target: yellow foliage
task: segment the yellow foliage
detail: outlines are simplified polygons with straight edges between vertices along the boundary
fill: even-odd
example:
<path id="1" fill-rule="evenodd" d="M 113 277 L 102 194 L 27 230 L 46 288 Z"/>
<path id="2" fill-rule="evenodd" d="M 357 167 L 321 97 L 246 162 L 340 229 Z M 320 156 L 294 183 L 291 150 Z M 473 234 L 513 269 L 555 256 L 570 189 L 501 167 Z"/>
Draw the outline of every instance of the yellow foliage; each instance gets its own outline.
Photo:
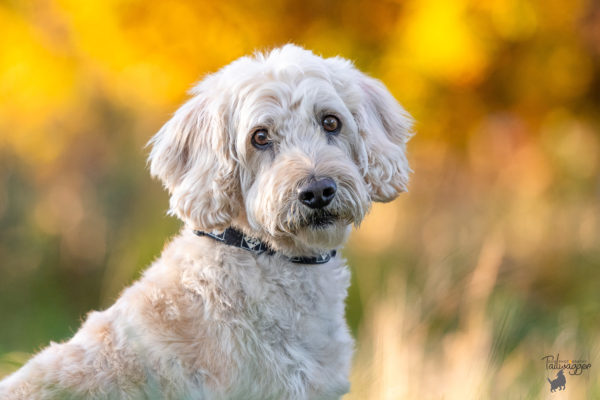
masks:
<path id="1" fill-rule="evenodd" d="M 406 23 L 401 32 L 403 52 L 398 52 L 398 56 L 406 58 L 419 70 L 435 79 L 440 79 L 454 83 L 465 83 L 480 79 L 488 61 L 486 44 L 482 42 L 481 33 L 476 31 L 473 20 L 469 18 L 470 7 L 467 0 L 448 1 L 444 0 L 425 0 L 411 3 L 412 9 L 406 16 Z"/>

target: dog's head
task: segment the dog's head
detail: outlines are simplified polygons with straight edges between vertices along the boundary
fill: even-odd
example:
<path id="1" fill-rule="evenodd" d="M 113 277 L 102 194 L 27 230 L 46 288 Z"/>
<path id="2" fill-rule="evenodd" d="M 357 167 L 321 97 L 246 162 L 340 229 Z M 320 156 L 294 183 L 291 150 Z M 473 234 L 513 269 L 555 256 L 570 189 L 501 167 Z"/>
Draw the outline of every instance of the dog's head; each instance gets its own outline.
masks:
<path id="1" fill-rule="evenodd" d="M 361 73 L 348 61 L 339 57 L 324 59 L 294 45 L 287 45 L 265 54 L 241 58 L 201 81 L 190 93 L 194 96 L 186 102 L 151 140 L 152 149 L 149 159 L 152 176 L 159 177 L 171 194 L 170 210 L 192 228 L 208 231 L 220 230 L 232 225 L 266 241 L 274 248 L 290 255 L 316 253 L 339 246 L 345 239 L 351 225 L 360 223 L 373 201 L 388 202 L 405 190 L 410 171 L 405 154 L 405 145 L 410 136 L 411 118 L 380 82 Z"/>

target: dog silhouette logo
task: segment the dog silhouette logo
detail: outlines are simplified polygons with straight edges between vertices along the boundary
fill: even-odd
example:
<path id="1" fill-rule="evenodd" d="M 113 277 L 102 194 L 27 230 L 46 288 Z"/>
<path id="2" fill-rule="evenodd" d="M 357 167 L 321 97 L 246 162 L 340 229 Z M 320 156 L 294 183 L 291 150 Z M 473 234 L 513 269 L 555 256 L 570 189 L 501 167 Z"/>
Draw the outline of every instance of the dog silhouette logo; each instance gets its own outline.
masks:
<path id="1" fill-rule="evenodd" d="M 555 393 L 556 389 L 562 390 L 565 390 L 566 384 L 566 378 L 562 369 L 560 370 L 559 370 L 557 374 L 556 379 L 552 380 L 551 381 L 548 377 L 547 379 L 550 384 L 550 391 Z"/>

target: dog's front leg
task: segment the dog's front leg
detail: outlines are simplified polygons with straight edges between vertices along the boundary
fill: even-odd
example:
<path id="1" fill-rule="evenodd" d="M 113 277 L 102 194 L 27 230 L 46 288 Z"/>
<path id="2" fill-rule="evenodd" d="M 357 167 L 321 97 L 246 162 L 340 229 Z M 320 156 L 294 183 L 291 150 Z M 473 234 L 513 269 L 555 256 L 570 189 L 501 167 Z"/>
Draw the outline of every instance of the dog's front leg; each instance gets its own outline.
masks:
<path id="1" fill-rule="evenodd" d="M 0 398 L 5 400 L 88 399 L 134 399 L 142 397 L 141 387 L 145 377 L 137 359 L 125 345 L 125 337 L 114 329 L 111 310 L 100 313 L 92 313 L 81 329 L 70 341 L 61 344 L 53 343 L 30 360 L 24 367 L 0 382 Z"/>

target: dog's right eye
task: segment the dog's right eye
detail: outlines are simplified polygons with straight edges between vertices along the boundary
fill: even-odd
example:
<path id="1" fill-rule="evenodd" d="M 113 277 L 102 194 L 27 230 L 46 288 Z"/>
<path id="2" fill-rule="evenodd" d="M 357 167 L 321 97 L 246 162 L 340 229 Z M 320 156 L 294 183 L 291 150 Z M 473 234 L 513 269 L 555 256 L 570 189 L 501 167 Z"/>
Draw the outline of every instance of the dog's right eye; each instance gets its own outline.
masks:
<path id="1" fill-rule="evenodd" d="M 258 149 L 264 149 L 268 147 L 271 143 L 270 139 L 269 141 L 268 133 L 266 129 L 257 129 L 253 134 L 251 140 L 252 145 Z"/>
<path id="2" fill-rule="evenodd" d="M 341 126 L 341 122 L 340 121 L 336 116 L 332 115 L 326 115 L 322 120 L 322 125 L 326 132 L 330 134 L 337 134 L 340 130 Z"/>

